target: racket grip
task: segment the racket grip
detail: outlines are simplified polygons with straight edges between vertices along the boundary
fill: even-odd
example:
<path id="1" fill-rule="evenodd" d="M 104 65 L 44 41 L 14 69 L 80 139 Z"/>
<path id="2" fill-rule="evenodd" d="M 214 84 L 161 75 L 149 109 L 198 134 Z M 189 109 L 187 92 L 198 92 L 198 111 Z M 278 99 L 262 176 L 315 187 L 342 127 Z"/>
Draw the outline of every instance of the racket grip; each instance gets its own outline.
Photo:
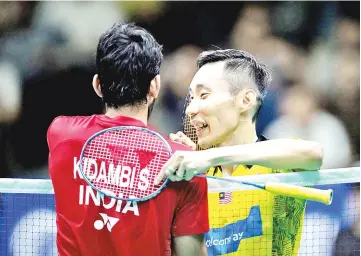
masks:
<path id="1" fill-rule="evenodd" d="M 295 185 L 281 183 L 273 182 L 267 182 L 265 186 L 265 190 L 267 191 L 275 194 L 287 196 L 301 198 L 308 200 L 310 200 L 320 202 L 329 205 L 332 203 L 333 195 L 333 191 L 332 189 L 324 190 L 313 188 L 304 187 Z"/>

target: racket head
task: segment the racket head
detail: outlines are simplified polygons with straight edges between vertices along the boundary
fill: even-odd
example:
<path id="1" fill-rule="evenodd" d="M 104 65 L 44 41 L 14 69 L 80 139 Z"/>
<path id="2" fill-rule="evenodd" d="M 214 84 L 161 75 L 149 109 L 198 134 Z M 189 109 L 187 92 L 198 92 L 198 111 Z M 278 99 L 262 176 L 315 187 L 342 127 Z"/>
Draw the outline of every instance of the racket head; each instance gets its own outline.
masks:
<path id="1" fill-rule="evenodd" d="M 154 180 L 160 171 L 162 167 L 172 155 L 172 151 L 167 141 L 157 133 L 142 127 L 128 126 L 120 126 L 105 129 L 94 134 L 85 142 L 80 155 L 79 167 L 81 174 L 86 182 L 94 189 L 107 196 L 118 200 L 133 201 L 145 201 L 154 197 L 159 194 L 169 181 L 168 179 L 163 180 L 160 184 L 154 186 Z"/>

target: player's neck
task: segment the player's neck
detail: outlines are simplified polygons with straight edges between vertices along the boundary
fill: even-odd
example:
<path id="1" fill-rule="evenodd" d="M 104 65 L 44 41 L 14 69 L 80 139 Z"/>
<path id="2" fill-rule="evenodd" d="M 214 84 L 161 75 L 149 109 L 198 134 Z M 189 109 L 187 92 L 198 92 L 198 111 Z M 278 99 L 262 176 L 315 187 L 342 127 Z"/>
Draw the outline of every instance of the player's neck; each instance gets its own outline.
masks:
<path id="1" fill-rule="evenodd" d="M 134 107 L 130 106 L 128 107 L 124 107 L 117 109 L 111 108 L 107 108 L 105 114 L 107 116 L 111 118 L 117 117 L 120 116 L 124 116 L 136 119 L 141 121 L 145 124 L 147 125 L 148 117 L 148 112 L 147 108 L 143 107 Z"/>
<path id="2" fill-rule="evenodd" d="M 243 123 L 237 126 L 235 130 L 231 133 L 229 137 L 222 142 L 219 146 L 221 147 L 228 146 L 240 145 L 254 143 L 257 141 L 258 137 L 256 131 L 255 123 L 251 122 L 252 123 Z"/>
<path id="3" fill-rule="evenodd" d="M 231 137 L 227 140 L 226 140 L 220 145 L 221 147 L 226 146 L 242 145 L 247 144 L 255 143 L 257 141 L 258 137 L 256 131 L 255 123 L 241 123 L 231 135 Z M 237 167 L 237 165 L 231 166 L 221 166 L 222 170 L 224 176 L 231 176 Z"/>

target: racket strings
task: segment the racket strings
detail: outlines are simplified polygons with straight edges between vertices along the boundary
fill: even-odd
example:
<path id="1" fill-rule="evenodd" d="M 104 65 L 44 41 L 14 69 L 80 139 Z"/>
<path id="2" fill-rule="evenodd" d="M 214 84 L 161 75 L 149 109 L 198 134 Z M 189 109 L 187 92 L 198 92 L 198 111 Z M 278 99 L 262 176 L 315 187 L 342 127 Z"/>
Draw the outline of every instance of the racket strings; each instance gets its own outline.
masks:
<path id="1" fill-rule="evenodd" d="M 85 148 L 83 156 L 82 164 L 85 175 L 94 187 L 108 195 L 120 198 L 128 199 L 135 198 L 143 198 L 148 196 L 158 190 L 162 184 L 156 186 L 152 183 L 160 169 L 169 158 L 169 150 L 160 139 L 150 133 L 137 129 L 124 129 L 120 130 L 111 130 L 94 137 Z M 148 171 L 143 171 L 145 167 Z"/>

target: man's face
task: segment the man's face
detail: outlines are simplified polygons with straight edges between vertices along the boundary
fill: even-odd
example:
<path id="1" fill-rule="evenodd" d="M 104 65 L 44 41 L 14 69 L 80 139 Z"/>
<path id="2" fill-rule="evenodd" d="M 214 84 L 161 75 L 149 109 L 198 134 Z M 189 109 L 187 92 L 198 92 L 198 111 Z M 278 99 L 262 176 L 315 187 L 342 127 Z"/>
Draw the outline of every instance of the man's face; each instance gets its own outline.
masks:
<path id="1" fill-rule="evenodd" d="M 217 62 L 215 63 L 210 63 L 202 66 L 195 75 L 190 85 L 189 91 L 190 89 L 191 100 L 186 110 L 186 114 L 190 117 L 190 122 L 196 129 L 198 140 L 198 144 L 203 148 L 208 148 L 211 146 L 218 145 L 226 140 L 230 139 L 233 133 L 239 124 L 240 120 L 240 112 L 236 102 L 236 97 L 230 93 L 230 85 L 226 78 L 223 70 L 224 64 L 223 62 Z"/>

